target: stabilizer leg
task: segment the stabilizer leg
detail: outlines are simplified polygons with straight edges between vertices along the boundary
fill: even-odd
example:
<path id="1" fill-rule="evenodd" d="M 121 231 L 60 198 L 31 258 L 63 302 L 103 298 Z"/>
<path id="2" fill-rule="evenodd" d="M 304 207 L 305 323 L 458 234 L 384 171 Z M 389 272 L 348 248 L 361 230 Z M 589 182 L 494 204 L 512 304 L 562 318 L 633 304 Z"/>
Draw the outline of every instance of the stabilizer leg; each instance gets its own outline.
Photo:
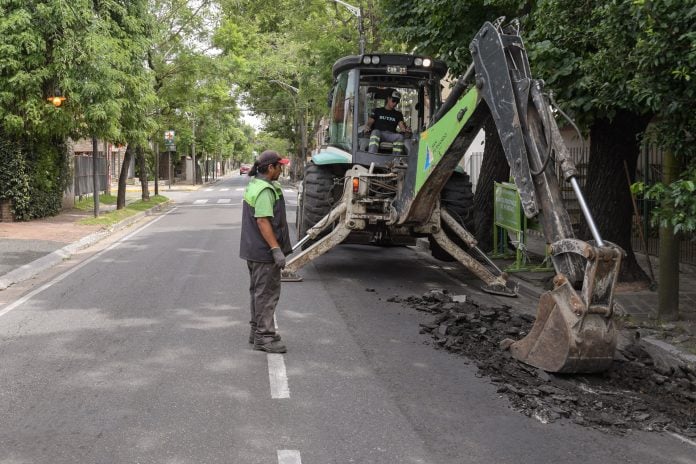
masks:
<path id="1" fill-rule="evenodd" d="M 281 274 L 281 281 L 294 282 L 302 281 L 302 279 L 296 272 L 302 267 L 314 259 L 320 256 L 339 244 L 350 234 L 351 230 L 345 225 L 345 221 L 340 220 L 334 230 L 303 251 L 298 254 L 293 256 L 287 263 Z M 299 247 L 308 240 L 316 238 L 322 231 L 328 227 L 340 217 L 345 214 L 346 208 L 345 203 L 341 203 L 326 216 L 319 221 L 315 226 L 309 229 L 306 236 L 293 247 L 293 251 Z"/>
<path id="2" fill-rule="evenodd" d="M 512 297 L 517 296 L 515 291 L 507 287 L 504 275 L 496 276 L 491 273 L 488 269 L 450 240 L 441 227 L 437 232 L 431 234 L 440 246 L 481 280 L 485 283 L 481 288 L 484 292 L 504 296 Z"/>

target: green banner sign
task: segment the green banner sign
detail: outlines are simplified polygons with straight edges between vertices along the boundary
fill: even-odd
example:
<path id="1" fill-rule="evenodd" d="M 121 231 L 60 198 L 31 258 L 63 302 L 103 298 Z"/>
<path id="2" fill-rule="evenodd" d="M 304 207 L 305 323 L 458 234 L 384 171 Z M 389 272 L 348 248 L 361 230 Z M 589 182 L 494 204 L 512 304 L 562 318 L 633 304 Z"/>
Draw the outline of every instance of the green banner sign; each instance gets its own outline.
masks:
<path id="1" fill-rule="evenodd" d="M 495 183 L 494 198 L 494 223 L 498 226 L 514 232 L 523 232 L 523 222 L 520 198 L 515 185 L 510 183 Z"/>

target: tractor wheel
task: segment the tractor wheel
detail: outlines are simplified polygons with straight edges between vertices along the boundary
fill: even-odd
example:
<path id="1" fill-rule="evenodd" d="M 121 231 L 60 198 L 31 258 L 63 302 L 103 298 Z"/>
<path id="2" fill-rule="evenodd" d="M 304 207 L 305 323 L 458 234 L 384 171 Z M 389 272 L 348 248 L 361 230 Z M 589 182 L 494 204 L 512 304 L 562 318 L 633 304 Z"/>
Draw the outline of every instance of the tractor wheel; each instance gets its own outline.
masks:
<path id="1" fill-rule="evenodd" d="M 468 174 L 455 172 L 450 178 L 443 188 L 440 199 L 441 201 L 441 207 L 446 209 L 457 221 L 473 234 L 475 234 L 473 209 L 474 205 L 474 195 L 472 189 L 472 184 Z M 432 256 L 437 259 L 450 262 L 455 260 L 452 256 L 443 249 L 439 245 L 432 237 L 429 237 L 430 247 Z M 444 231 L 449 238 L 466 250 L 468 247 L 451 231 L 445 226 Z"/>
<path id="2" fill-rule="evenodd" d="M 336 185 L 334 181 L 338 178 L 335 167 L 331 166 L 316 165 L 310 162 L 305 169 L 302 194 L 298 206 L 297 218 L 298 228 L 298 240 L 304 237 L 307 231 L 328 214 L 340 199 L 343 190 L 342 185 Z"/>

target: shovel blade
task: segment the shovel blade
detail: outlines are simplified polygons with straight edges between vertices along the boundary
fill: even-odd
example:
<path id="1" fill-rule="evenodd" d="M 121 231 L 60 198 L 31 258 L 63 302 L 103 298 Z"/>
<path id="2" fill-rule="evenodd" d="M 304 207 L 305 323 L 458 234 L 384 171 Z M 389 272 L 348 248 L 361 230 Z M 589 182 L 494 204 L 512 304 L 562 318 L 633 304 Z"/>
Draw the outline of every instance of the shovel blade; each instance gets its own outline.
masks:
<path id="1" fill-rule="evenodd" d="M 571 308 L 568 292 L 574 292 L 568 284 L 568 287 L 563 286 L 542 295 L 533 327 L 527 336 L 511 345 L 510 350 L 513 357 L 522 362 L 552 373 L 587 373 L 600 372 L 608 369 L 613 361 L 616 344 L 616 330 L 612 319 L 603 315 L 583 313 L 579 315 Z"/>

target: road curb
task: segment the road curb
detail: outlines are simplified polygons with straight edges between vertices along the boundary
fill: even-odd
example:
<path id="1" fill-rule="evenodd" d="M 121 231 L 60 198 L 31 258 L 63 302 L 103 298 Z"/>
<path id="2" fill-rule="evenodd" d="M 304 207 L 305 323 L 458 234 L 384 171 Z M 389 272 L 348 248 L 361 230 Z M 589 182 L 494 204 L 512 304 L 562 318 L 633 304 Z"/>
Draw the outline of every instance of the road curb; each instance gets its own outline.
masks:
<path id="1" fill-rule="evenodd" d="M 65 246 L 31 262 L 21 266 L 1 276 L 0 277 L 0 291 L 4 290 L 13 285 L 32 278 L 44 271 L 68 259 L 77 252 L 93 245 L 117 231 L 130 226 L 144 217 L 151 215 L 154 211 L 159 211 L 166 206 L 169 206 L 172 202 L 170 200 L 154 206 L 148 210 L 137 213 L 105 229 L 86 236 L 77 241 Z"/>

